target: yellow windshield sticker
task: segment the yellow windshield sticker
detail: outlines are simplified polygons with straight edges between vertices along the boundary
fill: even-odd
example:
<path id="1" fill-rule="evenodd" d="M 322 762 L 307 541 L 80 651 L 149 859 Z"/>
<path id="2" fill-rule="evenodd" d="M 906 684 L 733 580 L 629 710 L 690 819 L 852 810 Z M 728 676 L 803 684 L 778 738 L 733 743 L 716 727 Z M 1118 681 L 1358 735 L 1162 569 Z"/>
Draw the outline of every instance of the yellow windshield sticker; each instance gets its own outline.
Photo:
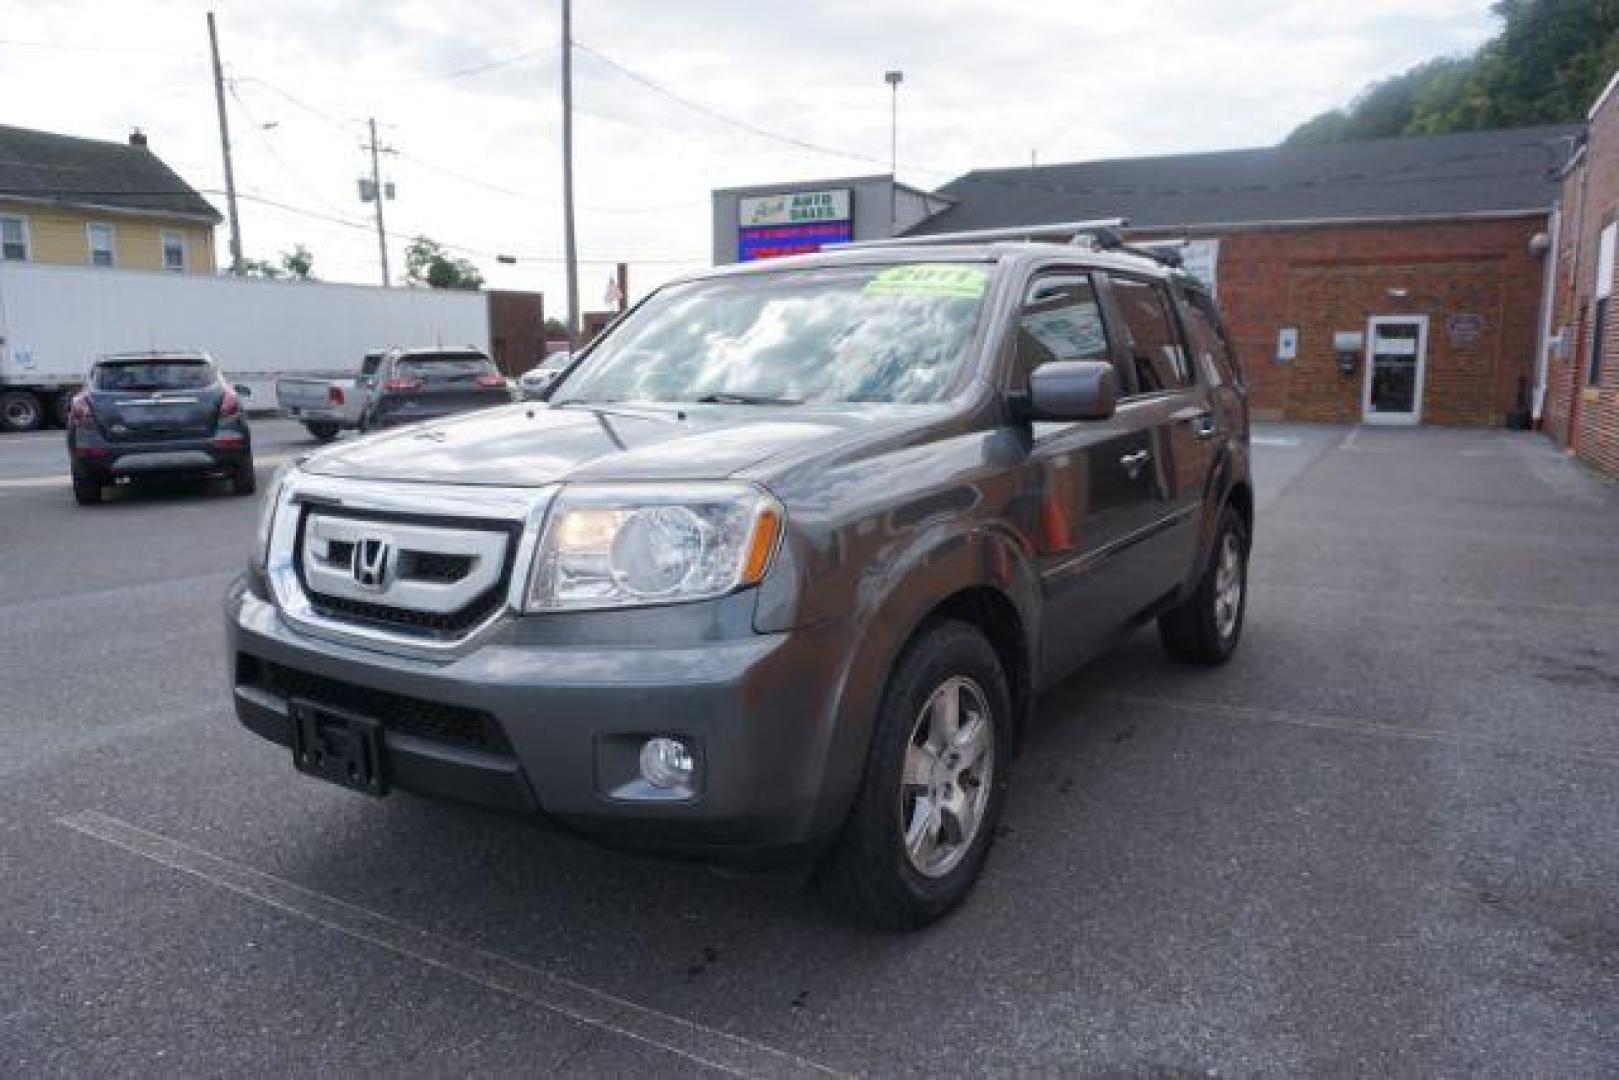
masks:
<path id="1" fill-rule="evenodd" d="M 986 291 L 988 275 L 984 268 L 949 264 L 916 264 L 888 268 L 878 273 L 864 288 L 865 296 L 936 296 L 977 299 Z"/>

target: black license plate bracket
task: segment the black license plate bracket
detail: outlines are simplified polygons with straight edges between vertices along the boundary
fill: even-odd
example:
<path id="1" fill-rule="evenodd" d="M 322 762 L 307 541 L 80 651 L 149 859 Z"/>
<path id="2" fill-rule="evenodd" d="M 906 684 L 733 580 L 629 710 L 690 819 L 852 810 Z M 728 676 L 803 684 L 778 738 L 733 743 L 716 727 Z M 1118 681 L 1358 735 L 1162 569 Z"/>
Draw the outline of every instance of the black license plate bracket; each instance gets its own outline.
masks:
<path id="1" fill-rule="evenodd" d="M 309 702 L 294 700 L 290 706 L 293 762 L 298 771 L 368 794 L 380 796 L 388 792 L 381 725 L 376 720 Z"/>

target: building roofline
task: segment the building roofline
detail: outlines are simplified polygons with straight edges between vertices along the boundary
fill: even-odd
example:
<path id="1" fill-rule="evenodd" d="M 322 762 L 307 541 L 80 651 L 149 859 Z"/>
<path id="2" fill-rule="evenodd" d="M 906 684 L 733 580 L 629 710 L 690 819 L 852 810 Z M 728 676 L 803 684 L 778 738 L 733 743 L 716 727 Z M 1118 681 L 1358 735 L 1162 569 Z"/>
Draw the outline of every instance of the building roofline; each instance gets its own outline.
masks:
<path id="1" fill-rule="evenodd" d="M 1619 88 L 1619 71 L 1616 71 L 1592 105 L 1586 115 L 1587 122 L 1592 121 L 1608 100 Z"/>
<path id="2" fill-rule="evenodd" d="M 165 219 L 179 219 L 209 225 L 218 225 L 224 220 L 216 210 L 207 215 L 176 210 L 122 206 L 53 197 L 42 197 L 0 192 L 0 203 L 20 203 L 36 206 L 68 208 L 115 215 Z"/>
<path id="3" fill-rule="evenodd" d="M 951 183 L 971 177 L 1013 173 L 1040 173 L 1072 167 L 1124 164 L 1199 158 L 1215 158 L 1282 151 L 1293 153 L 1307 153 L 1317 150 L 1329 151 L 1347 146 L 1370 147 L 1381 145 L 1408 145 L 1414 143 L 1508 135 L 1527 132 L 1577 128 L 1578 122 L 1562 122 L 1412 136 L 1388 136 L 1337 143 L 1293 145 L 1282 143 L 1266 146 L 1253 146 L 1201 151 L 1161 153 L 1086 159 L 1046 163 L 1034 166 L 1007 166 L 973 169 L 956 178 Z"/>
<path id="4" fill-rule="evenodd" d="M 1512 220 L 1548 216 L 1551 208 L 1547 206 L 1542 208 L 1407 215 L 1380 215 L 1361 217 L 1306 218 L 1269 221 L 1209 223 L 1190 223 L 1136 227 L 1126 227 L 1125 232 L 1135 235 L 1169 233 L 1204 232 L 1247 232 L 1296 228 L 1377 225 L 1438 224 L 1453 222 Z"/>

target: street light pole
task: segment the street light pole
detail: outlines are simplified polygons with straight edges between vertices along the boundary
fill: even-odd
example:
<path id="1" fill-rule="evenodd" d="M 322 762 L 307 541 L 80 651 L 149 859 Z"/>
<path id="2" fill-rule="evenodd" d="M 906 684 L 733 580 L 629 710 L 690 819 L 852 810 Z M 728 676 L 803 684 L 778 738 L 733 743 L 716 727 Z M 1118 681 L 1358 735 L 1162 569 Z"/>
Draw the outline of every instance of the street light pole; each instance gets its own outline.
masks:
<path id="1" fill-rule="evenodd" d="M 562 132 L 565 271 L 568 308 L 567 327 L 570 348 L 577 348 L 579 341 L 580 326 L 573 184 L 572 137 L 571 20 L 571 0 L 561 0 L 561 27 Z"/>
<path id="2" fill-rule="evenodd" d="M 371 160 L 372 184 L 375 207 L 375 219 L 379 250 L 382 286 L 387 287 L 391 285 L 383 205 L 384 189 L 380 178 L 379 151 L 376 122 L 373 117 L 368 120 L 370 137 L 369 148 Z"/>
<path id="3" fill-rule="evenodd" d="M 899 86 L 904 77 L 902 70 L 890 70 L 885 73 L 885 81 L 891 88 L 891 165 L 890 188 L 890 236 L 895 234 L 897 226 L 897 122 L 897 99 Z"/>
<path id="4" fill-rule="evenodd" d="M 208 11 L 206 17 L 209 39 L 227 198 L 227 207 L 230 231 L 231 274 L 240 275 L 244 272 L 244 261 L 226 106 L 224 92 L 224 81 L 219 53 L 214 12 Z"/>

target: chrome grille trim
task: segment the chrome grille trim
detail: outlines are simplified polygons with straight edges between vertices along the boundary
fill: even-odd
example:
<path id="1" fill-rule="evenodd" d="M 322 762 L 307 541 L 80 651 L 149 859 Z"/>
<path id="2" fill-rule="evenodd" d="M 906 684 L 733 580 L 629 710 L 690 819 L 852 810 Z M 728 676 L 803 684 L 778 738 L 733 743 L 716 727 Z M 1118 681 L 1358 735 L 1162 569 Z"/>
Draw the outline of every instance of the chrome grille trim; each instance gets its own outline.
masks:
<path id="1" fill-rule="evenodd" d="M 266 573 L 282 618 L 294 627 L 315 637 L 424 659 L 444 661 L 467 652 L 499 623 L 521 610 L 530 568 L 544 518 L 558 487 L 520 488 L 371 481 L 324 476 L 299 470 L 289 473 L 280 491 L 268 549 Z M 430 539 L 428 530 L 457 535 L 474 533 L 473 522 L 486 523 L 482 531 L 500 546 L 484 590 L 498 580 L 513 536 L 516 544 L 504 601 L 485 619 L 456 638 L 435 639 L 333 617 L 319 610 L 299 574 L 300 533 L 309 521 L 339 521 L 344 511 L 420 518 L 421 525 L 387 523 L 383 528 L 423 530 L 409 533 L 420 542 Z M 331 594 L 366 603 L 398 603 L 373 591 Z M 449 588 L 465 600 L 478 595 L 455 582 Z M 491 522 L 504 523 L 511 531 L 493 531 L 486 526 Z M 430 591 L 436 586 L 428 582 L 410 583 Z"/>

